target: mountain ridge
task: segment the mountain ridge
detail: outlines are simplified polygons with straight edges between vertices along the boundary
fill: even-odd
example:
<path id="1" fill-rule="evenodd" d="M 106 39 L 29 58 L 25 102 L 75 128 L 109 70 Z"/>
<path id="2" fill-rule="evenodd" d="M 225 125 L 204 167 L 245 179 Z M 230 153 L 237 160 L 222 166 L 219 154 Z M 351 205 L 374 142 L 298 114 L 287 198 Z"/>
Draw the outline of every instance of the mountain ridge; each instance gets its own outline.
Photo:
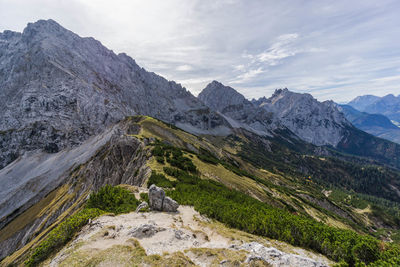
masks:
<path id="1" fill-rule="evenodd" d="M 347 119 L 356 127 L 362 130 L 375 136 L 395 142 L 400 144 L 400 128 L 394 124 L 393 124 L 391 120 L 385 116 L 381 114 L 371 114 L 364 112 L 359 111 L 349 105 L 339 105 L 339 110 L 344 113 Z"/>
<path id="2" fill-rule="evenodd" d="M 400 95 L 396 97 L 394 94 L 389 94 L 382 97 L 372 96 L 370 95 L 357 97 L 347 104 L 360 111 L 365 112 L 372 114 L 381 114 L 385 116 L 394 121 L 399 122 L 400 120 Z"/>
<path id="3" fill-rule="evenodd" d="M 117 55 L 103 46 L 100 42 L 90 37 L 82 38 L 61 26 L 53 20 L 42 20 L 27 25 L 22 34 L 7 32 L 0 35 L 0 84 L 1 90 L 0 94 L 2 101 L 0 111 L 4 114 L 0 119 L 0 131 L 5 134 L 0 136 L 0 168 L 4 166 L 26 151 L 37 149 L 44 149 L 49 152 L 80 144 L 90 136 L 102 131 L 108 126 L 122 119 L 126 116 L 140 114 L 149 115 L 180 126 L 191 132 L 203 133 L 205 131 L 215 134 L 229 134 L 229 124 L 221 117 L 203 104 L 182 86 L 139 67 L 134 60 L 125 54 Z"/>

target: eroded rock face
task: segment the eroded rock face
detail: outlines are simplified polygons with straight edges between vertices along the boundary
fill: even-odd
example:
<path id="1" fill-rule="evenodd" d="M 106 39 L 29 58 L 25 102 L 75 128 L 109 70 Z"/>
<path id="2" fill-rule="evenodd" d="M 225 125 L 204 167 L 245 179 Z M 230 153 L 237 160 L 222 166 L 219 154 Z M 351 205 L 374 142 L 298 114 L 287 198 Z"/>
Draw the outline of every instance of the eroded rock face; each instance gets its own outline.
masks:
<path id="1" fill-rule="evenodd" d="M 140 130 L 135 128 L 134 121 L 123 121 L 101 134 L 89 139 L 82 145 L 76 148 L 51 154 L 38 151 L 30 153 L 0 170 L 0 197 L 0 231 L 5 231 L 11 221 L 24 212 L 29 212 L 36 220 L 25 221 L 21 224 L 21 228 L 17 233 L 13 227 L 9 228 L 6 236 L 0 235 L 5 238 L 0 240 L 0 258 L 5 257 L 28 242 L 43 229 L 42 224 L 49 226 L 56 220 L 59 215 L 73 205 L 77 208 L 85 202 L 85 192 L 95 191 L 105 184 L 117 185 L 126 184 L 141 186 L 150 173 L 150 169 L 146 165 L 149 156 L 143 142 L 127 134 Z M 53 203 L 57 208 L 50 206 L 42 213 L 33 207 L 38 202 L 54 190 L 60 189 L 60 187 L 65 187 L 65 191 L 61 190 L 55 198 L 58 202 Z"/>
<path id="2" fill-rule="evenodd" d="M 174 200 L 169 197 L 166 197 L 163 189 L 158 187 L 154 184 L 150 186 L 149 191 L 149 199 L 150 207 L 152 210 L 169 212 L 176 212 L 179 206 L 179 204 Z"/>
<path id="3" fill-rule="evenodd" d="M 216 81 L 212 81 L 199 95 L 198 98 L 204 102 L 208 106 L 212 109 L 217 111 L 224 115 L 226 118 L 234 128 L 243 128 L 258 134 L 261 135 L 273 135 L 273 131 L 277 129 L 281 129 L 282 127 L 277 120 L 274 120 L 272 113 L 260 108 L 255 105 L 234 89 Z"/>
<path id="4" fill-rule="evenodd" d="M 351 125 L 337 108 L 336 104 L 332 101 L 328 101 L 320 102 L 314 98 L 309 94 L 303 94 L 291 92 L 287 89 L 279 89 L 269 98 L 260 98 L 252 103 L 268 111 L 273 113 L 275 118 L 303 140 L 316 145 L 331 145 L 336 147 L 346 134 L 346 128 Z"/>

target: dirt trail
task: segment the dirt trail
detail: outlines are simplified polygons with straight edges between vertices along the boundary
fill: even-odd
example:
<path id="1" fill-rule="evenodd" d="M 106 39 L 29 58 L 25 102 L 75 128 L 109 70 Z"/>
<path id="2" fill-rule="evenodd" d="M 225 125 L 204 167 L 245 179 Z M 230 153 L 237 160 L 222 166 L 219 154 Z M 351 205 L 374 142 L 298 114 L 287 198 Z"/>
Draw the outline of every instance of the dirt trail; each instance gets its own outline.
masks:
<path id="1" fill-rule="evenodd" d="M 248 265 L 252 261 L 260 261 L 261 266 L 283 266 L 285 262 L 294 266 L 326 266 L 329 262 L 324 258 L 301 249 L 291 249 L 291 254 L 269 247 L 278 244 L 235 230 L 227 228 L 221 224 L 212 221 L 202 216 L 191 207 L 187 206 L 180 206 L 177 213 L 153 212 L 123 214 L 116 216 L 102 216 L 96 219 L 82 229 L 77 238 L 56 255 L 53 259 L 44 264 L 51 266 L 63 266 L 68 262 L 72 262 L 77 267 L 80 263 L 84 264 L 85 260 L 78 257 L 93 257 L 93 261 L 98 261 L 97 267 L 103 265 L 107 262 L 109 266 L 124 266 L 120 258 L 117 264 L 112 258 L 105 260 L 96 255 L 103 251 L 110 251 L 119 246 L 126 246 L 134 242 L 138 242 L 145 253 L 145 257 L 165 257 L 165 255 L 177 255 L 198 266 L 232 266 L 236 264 Z M 144 265 L 155 266 L 160 263 L 156 263 Z M 306 265 L 298 260 L 306 261 Z M 265 258 L 261 262 L 260 258 Z"/>

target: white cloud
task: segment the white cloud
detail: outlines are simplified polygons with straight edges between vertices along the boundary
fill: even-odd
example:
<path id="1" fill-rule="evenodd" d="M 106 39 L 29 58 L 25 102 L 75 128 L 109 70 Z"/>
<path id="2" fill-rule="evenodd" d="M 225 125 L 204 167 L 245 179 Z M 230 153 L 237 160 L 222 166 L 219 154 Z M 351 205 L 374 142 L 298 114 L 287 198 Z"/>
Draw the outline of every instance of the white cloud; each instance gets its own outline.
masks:
<path id="1" fill-rule="evenodd" d="M 239 84 L 244 83 L 264 72 L 264 70 L 260 67 L 256 69 L 251 69 L 238 76 L 236 76 L 238 77 L 230 82 L 230 83 L 235 84 Z"/>
<path id="2" fill-rule="evenodd" d="M 181 65 L 177 67 L 176 70 L 179 71 L 189 71 L 193 70 L 193 67 L 189 65 Z"/>
<path id="3" fill-rule="evenodd" d="M 245 69 L 245 65 L 241 64 L 239 65 L 233 66 L 233 69 L 237 71 L 244 71 Z"/>
<path id="4" fill-rule="evenodd" d="M 266 63 L 268 65 L 273 66 L 279 64 L 280 60 L 289 57 L 296 55 L 300 51 L 295 47 L 293 46 L 295 41 L 299 36 L 296 32 L 292 34 L 285 34 L 278 37 L 276 42 L 267 50 L 255 56 L 256 59 L 260 62 Z"/>
<path id="5" fill-rule="evenodd" d="M 238 0 L 215 1 L 211 0 L 170 0 L 166 1 L 150 0 L 96 0 L 0 0 L 0 31 L 7 29 L 22 31 L 26 23 L 42 19 L 53 18 L 67 28 L 83 36 L 93 36 L 115 52 L 125 52 L 137 60 L 138 64 L 167 78 L 181 83 L 196 94 L 209 82 L 215 79 L 234 86 L 247 96 L 258 97 L 271 94 L 275 88 L 287 87 L 291 90 L 310 93 L 322 100 L 329 98 L 339 101 L 349 100 L 357 95 L 366 93 L 380 95 L 387 93 L 400 94 L 398 75 L 400 63 L 400 51 L 397 46 L 400 41 L 399 15 L 400 2 L 396 0 L 381 0 L 378 5 L 372 0 L 350 2 L 346 0 L 325 1 L 259 0 L 250 1 Z"/>

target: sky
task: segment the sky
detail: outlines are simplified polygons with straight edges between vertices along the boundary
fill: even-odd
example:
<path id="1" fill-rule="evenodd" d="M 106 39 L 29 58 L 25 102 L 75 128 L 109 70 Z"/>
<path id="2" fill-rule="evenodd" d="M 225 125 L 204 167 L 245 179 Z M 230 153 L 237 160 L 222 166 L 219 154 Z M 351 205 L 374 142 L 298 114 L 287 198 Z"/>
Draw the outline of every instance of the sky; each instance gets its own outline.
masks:
<path id="1" fill-rule="evenodd" d="M 84 37 L 92 36 L 117 53 L 125 52 L 137 61 L 139 65 L 168 79 L 180 83 L 196 96 L 211 80 L 217 80 L 234 88 L 248 98 L 268 97 L 278 88 L 287 88 L 295 92 L 310 93 L 319 100 L 331 99 L 342 104 L 359 95 L 371 94 L 381 96 L 391 93 L 400 95 L 400 0 L 273 0 L 111 0 L 0 0 L 0 32 L 7 30 L 22 31 L 27 23 L 43 19 L 53 19 L 66 28 Z"/>

